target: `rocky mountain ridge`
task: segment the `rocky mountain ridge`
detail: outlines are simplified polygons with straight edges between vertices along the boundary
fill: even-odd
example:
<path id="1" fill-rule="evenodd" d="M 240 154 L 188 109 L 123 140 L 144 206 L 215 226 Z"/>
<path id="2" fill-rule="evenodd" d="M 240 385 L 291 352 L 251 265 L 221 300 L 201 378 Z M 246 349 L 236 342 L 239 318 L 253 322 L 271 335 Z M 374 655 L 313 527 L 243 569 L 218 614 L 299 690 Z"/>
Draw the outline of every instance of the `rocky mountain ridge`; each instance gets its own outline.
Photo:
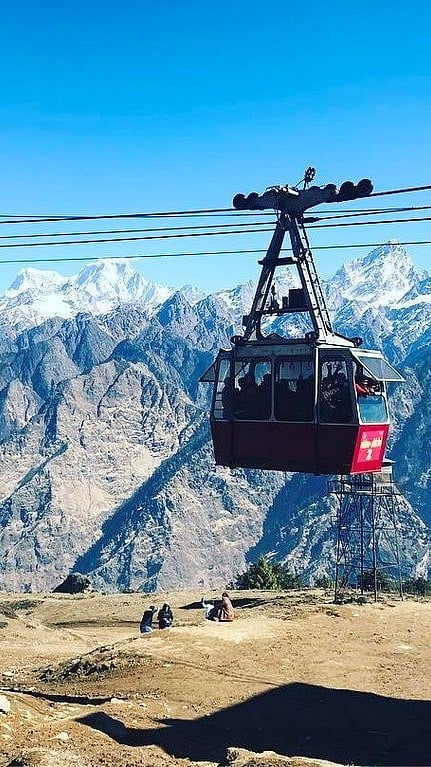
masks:
<path id="1" fill-rule="evenodd" d="M 51 589 L 73 569 L 87 573 L 98 588 L 148 590 L 191 586 L 214 587 L 224 584 L 245 567 L 248 552 L 270 552 L 311 577 L 333 567 L 334 502 L 325 493 L 324 480 L 302 475 L 214 468 L 207 414 L 209 391 L 197 381 L 220 347 L 229 348 L 229 338 L 240 330 L 242 317 L 248 311 L 255 286 L 250 284 L 204 297 L 189 288 L 178 291 L 156 289 L 132 274 L 130 264 L 123 270 L 116 268 L 87 268 L 80 273 L 82 295 L 93 294 L 85 313 L 77 312 L 70 297 L 73 283 L 52 276 L 44 282 L 52 294 L 66 296 L 72 317 L 52 317 L 12 336 L 5 333 L 0 343 L 0 538 L 5 555 L 0 566 L 0 585 L 11 590 Z M 406 557 L 412 570 L 426 571 L 429 553 L 427 524 L 431 524 L 431 461 L 424 446 L 430 441 L 431 368 L 429 346 L 431 319 L 431 277 L 416 270 L 407 252 L 392 242 L 345 266 L 324 286 L 338 331 L 363 336 L 366 345 L 383 350 L 387 357 L 405 370 L 407 381 L 392 393 L 393 427 L 390 447 L 403 497 L 403 520 L 407 530 Z M 33 272 L 21 275 L 0 305 L 0 323 L 6 301 L 15 301 L 15 310 L 33 311 L 42 279 Z M 283 330 L 283 321 L 277 320 L 267 330 Z"/>

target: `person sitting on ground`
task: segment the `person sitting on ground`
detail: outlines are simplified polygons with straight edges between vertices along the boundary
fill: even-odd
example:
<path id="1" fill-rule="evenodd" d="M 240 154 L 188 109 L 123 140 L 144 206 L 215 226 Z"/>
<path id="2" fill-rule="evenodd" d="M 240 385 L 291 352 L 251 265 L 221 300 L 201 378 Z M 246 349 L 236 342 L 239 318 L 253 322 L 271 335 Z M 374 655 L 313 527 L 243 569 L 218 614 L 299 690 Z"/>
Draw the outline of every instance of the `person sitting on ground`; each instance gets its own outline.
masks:
<path id="1" fill-rule="evenodd" d="M 205 602 L 204 598 L 202 598 L 201 603 L 204 610 L 205 617 L 209 620 L 220 622 L 231 622 L 234 618 L 234 610 L 231 601 L 227 592 L 223 592 L 221 601 L 219 601 L 212 603 Z"/>
<path id="2" fill-rule="evenodd" d="M 163 629 L 171 627 L 173 623 L 173 615 L 171 607 L 168 603 L 164 603 L 161 609 L 159 610 L 157 618 L 159 627 L 159 629 Z"/>
<path id="3" fill-rule="evenodd" d="M 232 603 L 229 596 L 227 592 L 223 592 L 222 597 L 219 613 L 218 620 L 221 622 L 230 622 L 234 620 L 234 611 Z"/>
<path id="4" fill-rule="evenodd" d="M 156 607 L 152 605 L 144 612 L 140 622 L 140 634 L 152 632 L 152 626 L 153 616 L 156 611 Z"/>
<path id="5" fill-rule="evenodd" d="M 214 603 L 205 601 L 203 596 L 201 600 L 201 605 L 204 611 L 204 617 L 209 620 L 217 620 L 217 616 L 219 611 L 219 605 Z"/>

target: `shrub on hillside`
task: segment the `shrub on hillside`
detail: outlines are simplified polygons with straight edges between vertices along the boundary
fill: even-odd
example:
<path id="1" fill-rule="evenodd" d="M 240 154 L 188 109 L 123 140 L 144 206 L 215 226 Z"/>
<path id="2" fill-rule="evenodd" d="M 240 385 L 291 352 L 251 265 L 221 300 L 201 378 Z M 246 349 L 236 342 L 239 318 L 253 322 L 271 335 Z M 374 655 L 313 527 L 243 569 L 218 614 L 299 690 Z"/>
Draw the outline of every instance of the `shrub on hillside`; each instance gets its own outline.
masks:
<path id="1" fill-rule="evenodd" d="M 234 581 L 234 587 L 238 589 L 279 590 L 302 588 L 303 584 L 301 577 L 288 572 L 284 566 L 276 562 L 272 562 L 262 555 L 255 563 L 250 565 L 244 573 L 238 575 Z"/>
<path id="2" fill-rule="evenodd" d="M 420 596 L 427 597 L 431 596 L 431 582 L 423 578 L 417 578 L 406 581 L 403 585 L 403 589 L 405 593 L 412 594 Z"/>
<path id="3" fill-rule="evenodd" d="M 395 587 L 395 583 L 392 577 L 387 572 L 380 570 L 376 570 L 376 583 L 378 591 L 393 591 Z M 371 570 L 365 570 L 363 574 L 363 587 L 365 591 L 374 591 L 374 572 Z M 360 576 L 358 578 L 358 586 L 361 586 Z"/>
<path id="4" fill-rule="evenodd" d="M 334 588 L 334 581 L 328 576 L 321 576 L 317 578 L 316 578 L 314 582 L 314 586 L 317 588 L 321 588 L 327 590 Z"/>

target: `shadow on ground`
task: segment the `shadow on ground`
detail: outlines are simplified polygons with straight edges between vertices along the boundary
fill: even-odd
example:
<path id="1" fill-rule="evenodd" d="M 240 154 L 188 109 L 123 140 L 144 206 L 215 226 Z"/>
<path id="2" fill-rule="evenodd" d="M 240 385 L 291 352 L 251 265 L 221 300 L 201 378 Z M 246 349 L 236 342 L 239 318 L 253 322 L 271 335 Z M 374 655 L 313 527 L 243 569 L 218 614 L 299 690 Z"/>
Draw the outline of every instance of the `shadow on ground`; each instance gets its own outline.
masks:
<path id="1" fill-rule="evenodd" d="M 81 695 L 64 695 L 55 693 L 43 692 L 29 688 L 19 687 L 8 687 L 2 686 L 1 688 L 3 692 L 19 693 L 20 694 L 56 703 L 61 703 L 85 705 L 93 706 L 102 705 L 111 701 L 112 697 L 96 697 Z"/>
<path id="2" fill-rule="evenodd" d="M 262 606 L 274 602 L 274 599 L 269 600 L 268 598 L 260 597 L 246 597 L 244 598 L 232 598 L 232 603 L 234 608 L 250 608 Z M 202 608 L 202 604 L 200 600 L 199 602 L 193 602 L 179 606 L 179 610 L 193 610 Z M 214 598 L 211 597 L 204 601 L 210 602 L 214 602 Z"/>
<path id="3" fill-rule="evenodd" d="M 408 767 L 428 767 L 431 763 L 431 703 L 427 701 L 392 699 L 370 693 L 332 689 L 317 686 L 295 683 L 272 690 L 231 707 L 196 720 L 164 719 L 160 721 L 160 727 L 146 730 L 126 727 L 120 721 L 102 713 L 89 714 L 76 721 L 105 733 L 120 744 L 131 746 L 158 745 L 171 756 L 199 761 L 221 761 L 229 746 L 242 747 L 252 751 L 273 750 L 282 755 L 320 758 L 345 764 Z"/>

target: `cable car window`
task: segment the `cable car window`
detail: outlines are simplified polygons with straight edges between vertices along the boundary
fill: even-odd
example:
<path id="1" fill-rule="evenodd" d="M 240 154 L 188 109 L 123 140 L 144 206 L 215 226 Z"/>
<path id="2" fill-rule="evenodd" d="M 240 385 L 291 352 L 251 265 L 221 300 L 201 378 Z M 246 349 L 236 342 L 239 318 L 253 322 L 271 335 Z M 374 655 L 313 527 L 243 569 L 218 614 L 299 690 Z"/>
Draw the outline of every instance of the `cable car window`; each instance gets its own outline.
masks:
<path id="1" fill-rule="evenodd" d="M 356 351 L 351 352 L 356 359 L 375 380 L 379 381 L 400 382 L 404 381 L 403 376 L 390 365 L 384 358 L 379 355 L 373 356 L 366 355 Z"/>
<path id="2" fill-rule="evenodd" d="M 271 365 L 270 361 L 254 360 L 242 360 L 235 361 L 235 377 L 234 381 L 233 414 L 237 420 L 268 420 L 271 416 L 271 398 L 272 386 Z"/>
<path id="3" fill-rule="evenodd" d="M 213 408 L 214 418 L 218 420 L 228 420 L 231 416 L 232 382 L 230 375 L 230 360 L 226 358 L 220 360 L 217 380 L 215 390 L 214 404 Z"/>
<path id="4" fill-rule="evenodd" d="M 360 418 L 362 423 L 384 423 L 388 420 L 386 402 L 383 389 L 383 383 L 367 376 L 365 370 L 361 367 L 355 364 L 354 380 Z"/>
<path id="5" fill-rule="evenodd" d="M 277 420 L 297 422 L 308 422 L 313 420 L 314 414 L 314 361 L 311 357 L 307 359 L 296 357 L 276 359 L 274 394 L 274 415 Z"/>
<path id="6" fill-rule="evenodd" d="M 325 357 L 321 363 L 320 386 L 319 409 L 319 418 L 322 423 L 351 423 L 353 418 L 352 398 L 349 384 L 346 360 L 341 357 L 335 357 L 331 358 Z"/>

